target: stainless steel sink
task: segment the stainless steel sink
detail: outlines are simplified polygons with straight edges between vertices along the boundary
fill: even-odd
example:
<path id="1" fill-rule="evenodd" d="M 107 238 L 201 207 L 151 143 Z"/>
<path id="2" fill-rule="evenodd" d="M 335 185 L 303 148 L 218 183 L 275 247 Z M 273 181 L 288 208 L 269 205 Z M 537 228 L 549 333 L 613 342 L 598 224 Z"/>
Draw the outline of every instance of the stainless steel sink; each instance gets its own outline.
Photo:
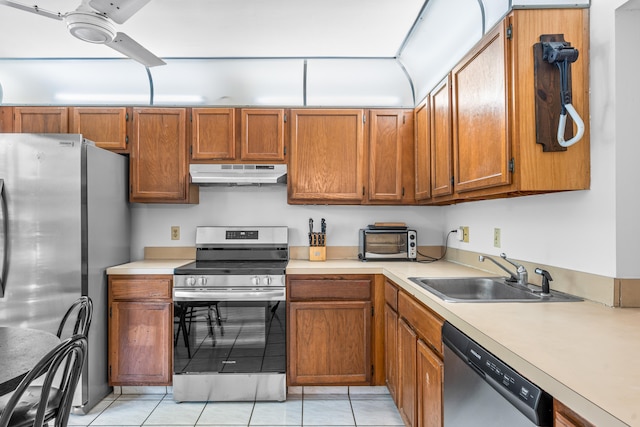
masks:
<path id="1" fill-rule="evenodd" d="M 446 302 L 559 302 L 582 301 L 580 298 L 552 290 L 550 295 L 542 295 L 540 288 L 534 285 L 523 286 L 508 282 L 505 278 L 491 277 L 447 278 L 425 278 L 413 277 L 409 279 Z"/>

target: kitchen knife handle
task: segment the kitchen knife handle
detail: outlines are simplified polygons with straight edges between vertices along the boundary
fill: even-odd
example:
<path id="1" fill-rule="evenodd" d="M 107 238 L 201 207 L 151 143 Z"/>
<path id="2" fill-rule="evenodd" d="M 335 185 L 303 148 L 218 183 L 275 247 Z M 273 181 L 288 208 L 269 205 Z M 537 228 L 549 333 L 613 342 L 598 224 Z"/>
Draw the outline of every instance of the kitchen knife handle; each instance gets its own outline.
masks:
<path id="1" fill-rule="evenodd" d="M 8 221 L 8 210 L 4 188 L 4 179 L 0 179 L 0 202 L 2 214 L 3 255 L 2 271 L 0 274 L 0 297 L 4 296 L 5 287 L 8 270 L 8 254 L 9 250 Z"/>

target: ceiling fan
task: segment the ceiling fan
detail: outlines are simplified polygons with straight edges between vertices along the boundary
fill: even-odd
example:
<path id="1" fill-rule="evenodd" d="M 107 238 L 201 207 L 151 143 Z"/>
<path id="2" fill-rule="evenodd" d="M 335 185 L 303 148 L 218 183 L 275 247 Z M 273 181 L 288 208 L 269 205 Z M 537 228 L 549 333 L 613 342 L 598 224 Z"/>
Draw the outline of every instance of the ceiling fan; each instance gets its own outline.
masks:
<path id="1" fill-rule="evenodd" d="M 105 45 L 148 67 L 158 66 L 167 64 L 124 33 L 116 32 L 114 23 L 121 24 L 126 21 L 151 0 L 83 0 L 76 10 L 65 13 L 47 11 L 36 5 L 32 6 L 9 0 L 0 0 L 0 4 L 4 5 L 65 22 L 70 33 L 75 37 L 86 42 Z"/>

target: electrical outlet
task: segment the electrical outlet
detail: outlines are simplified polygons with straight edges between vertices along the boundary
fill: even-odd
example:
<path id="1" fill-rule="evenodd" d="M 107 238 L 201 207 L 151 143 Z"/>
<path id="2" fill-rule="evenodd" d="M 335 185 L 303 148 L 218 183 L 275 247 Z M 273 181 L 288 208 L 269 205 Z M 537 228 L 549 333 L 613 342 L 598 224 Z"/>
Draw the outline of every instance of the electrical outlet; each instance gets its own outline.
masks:
<path id="1" fill-rule="evenodd" d="M 462 241 L 466 243 L 469 243 L 469 227 L 467 226 L 462 226 L 460 228 L 462 232 Z M 459 232 L 460 234 L 460 231 Z"/>
<path id="2" fill-rule="evenodd" d="M 178 226 L 172 226 L 171 229 L 171 240 L 180 240 L 180 227 Z"/>
<path id="3" fill-rule="evenodd" d="M 501 229 L 499 228 L 494 228 L 494 247 L 499 248 L 501 247 Z"/>

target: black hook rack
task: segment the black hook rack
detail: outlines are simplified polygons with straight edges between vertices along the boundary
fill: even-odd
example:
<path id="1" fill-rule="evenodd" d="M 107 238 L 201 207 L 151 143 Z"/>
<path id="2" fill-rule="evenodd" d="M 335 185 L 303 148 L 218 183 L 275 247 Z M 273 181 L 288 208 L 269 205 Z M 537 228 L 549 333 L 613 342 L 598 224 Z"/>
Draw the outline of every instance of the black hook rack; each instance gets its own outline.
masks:
<path id="1" fill-rule="evenodd" d="M 563 34 L 547 34 L 540 36 L 540 42 L 533 45 L 534 61 L 535 100 L 536 114 L 536 143 L 543 145 L 543 152 L 567 151 L 566 146 L 562 146 L 558 141 L 558 127 L 561 115 L 567 120 L 564 130 L 564 140 L 570 140 L 574 137 L 572 116 L 567 117 L 566 105 L 572 105 L 571 76 L 571 64 L 578 59 L 579 51 L 566 41 Z"/>

